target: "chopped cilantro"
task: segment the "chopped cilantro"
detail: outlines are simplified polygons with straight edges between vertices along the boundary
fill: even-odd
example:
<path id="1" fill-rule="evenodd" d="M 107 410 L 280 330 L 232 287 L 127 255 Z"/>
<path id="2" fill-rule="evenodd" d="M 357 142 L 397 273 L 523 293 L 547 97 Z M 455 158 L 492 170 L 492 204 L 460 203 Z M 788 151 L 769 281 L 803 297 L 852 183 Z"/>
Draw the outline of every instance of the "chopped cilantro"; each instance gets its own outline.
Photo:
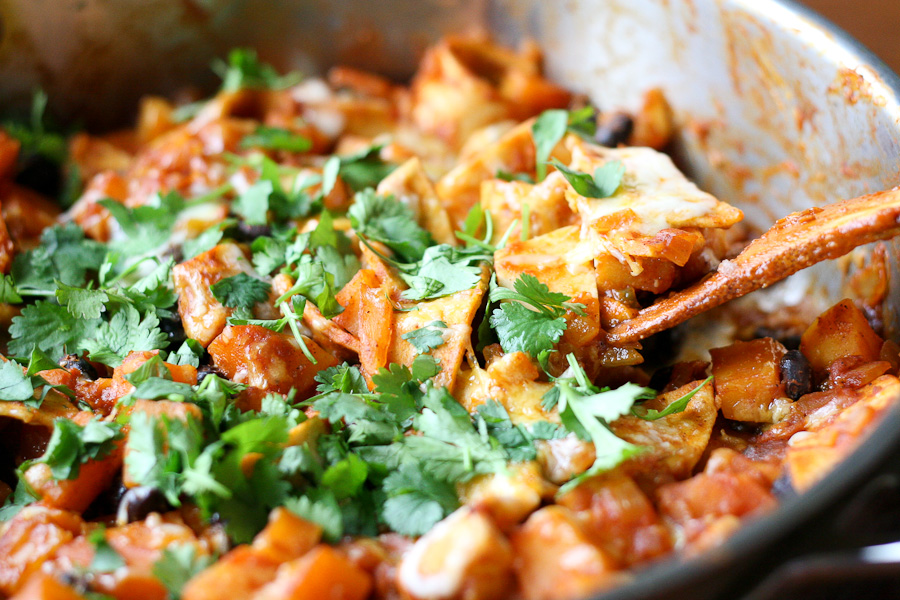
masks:
<path id="1" fill-rule="evenodd" d="M 546 164 L 554 148 L 565 134 L 568 118 L 567 111 L 560 109 L 545 110 L 537 119 L 532 126 L 532 136 L 535 146 L 535 154 L 537 177 L 537 181 L 542 181 L 546 176 Z"/>
<path id="2" fill-rule="evenodd" d="M 327 490 L 320 490 L 314 488 L 307 490 L 306 495 L 296 498 L 290 498 L 285 502 L 285 506 L 294 513 L 301 517 L 321 526 L 323 531 L 323 536 L 326 541 L 332 543 L 338 542 L 342 536 L 344 530 L 342 513 L 334 494 Z"/>
<path id="3" fill-rule="evenodd" d="M 94 556 L 89 568 L 92 572 L 107 573 L 112 572 L 126 564 L 123 558 L 109 543 L 106 538 L 106 528 L 101 526 L 95 529 L 88 534 L 87 539 L 93 545 L 94 551 Z"/>
<path id="4" fill-rule="evenodd" d="M 566 328 L 565 314 L 567 310 L 579 315 L 584 315 L 584 304 L 567 302 L 571 299 L 564 294 L 550 292 L 549 288 L 532 275 L 523 273 L 514 283 L 515 291 L 500 287 L 493 289 L 490 295 L 490 301 L 512 300 L 516 302 L 506 302 L 492 312 L 490 323 L 498 335 L 502 347 L 505 352 L 524 351 L 537 357 L 540 352 L 551 349 L 558 342 Z"/>
<path id="5" fill-rule="evenodd" d="M 168 544 L 162 552 L 159 559 L 154 564 L 152 570 L 153 575 L 165 586 L 171 600 L 179 600 L 183 588 L 190 579 L 198 573 L 212 564 L 215 560 L 215 556 L 205 555 L 197 555 L 196 546 L 188 543 L 180 544 Z"/>
<path id="6" fill-rule="evenodd" d="M 209 288 L 214 297 L 226 307 L 252 309 L 255 304 L 266 302 L 272 285 L 246 273 L 242 272 L 232 276 L 224 278 L 213 284 Z"/>
<path id="7" fill-rule="evenodd" d="M 243 89 L 283 89 L 296 84 L 301 78 L 300 73 L 290 73 L 283 76 L 272 66 L 259 60 L 255 50 L 242 48 L 235 48 L 230 51 L 227 63 L 220 60 L 213 62 L 213 69 L 222 79 L 222 91 L 231 92 Z"/>
<path id="8" fill-rule="evenodd" d="M 420 328 L 401 335 L 401 338 L 413 345 L 418 354 L 426 353 L 440 346 L 444 343 L 444 332 L 448 326 L 442 321 L 437 320 L 429 323 Z"/>
<path id="9" fill-rule="evenodd" d="M 653 395 L 654 391 L 629 382 L 614 390 L 602 390 L 590 383 L 586 374 L 573 355 L 569 353 L 567 357 L 570 367 L 555 383 L 554 388 L 544 397 L 544 407 L 548 409 L 558 404 L 559 414 L 564 426 L 582 439 L 593 443 L 596 455 L 593 465 L 586 471 L 563 486 L 559 493 L 564 493 L 585 479 L 613 468 L 625 460 L 639 453 L 643 449 L 616 436 L 609 428 L 609 423 L 624 415 L 629 414 L 635 402 Z"/>
<path id="10" fill-rule="evenodd" d="M 29 401 L 33 399 L 34 389 L 30 378 L 28 378 L 20 365 L 13 361 L 4 361 L 0 363 L 0 400 L 5 401 Z"/>
<path id="11" fill-rule="evenodd" d="M 414 262 L 422 259 L 426 249 L 433 243 L 430 234 L 418 225 L 410 208 L 392 196 L 377 195 L 372 188 L 357 193 L 348 213 L 352 225 L 358 234 L 387 245 L 403 262 Z"/>
<path id="12" fill-rule="evenodd" d="M 130 351 L 146 351 L 166 348 L 168 341 L 167 335 L 160 330 L 158 317 L 154 313 L 149 311 L 142 316 L 133 306 L 126 305 L 115 314 L 109 322 L 102 322 L 96 330 L 96 334 L 84 340 L 81 345 L 90 355 L 90 359 L 114 367 L 119 365 Z"/>
<path id="13" fill-rule="evenodd" d="M 571 169 L 555 159 L 551 159 L 550 163 L 561 172 L 577 193 L 585 197 L 600 199 L 610 197 L 619 189 L 625 172 L 625 168 L 622 162 L 617 160 L 610 161 L 595 169 L 593 176 L 582 172 Z"/>
<path id="14" fill-rule="evenodd" d="M 308 151 L 312 146 L 310 139 L 286 129 L 282 128 L 259 125 L 253 133 L 242 138 L 240 146 L 244 149 L 257 148 L 272 150 L 280 150 L 290 152 L 299 153 Z"/>
<path id="15" fill-rule="evenodd" d="M 98 460 L 107 456 L 115 448 L 115 442 L 123 438 L 120 425 L 116 423 L 92 420 L 82 427 L 69 419 L 59 418 L 54 421 L 54 429 L 44 453 L 37 461 L 48 465 L 54 478 L 58 480 L 69 480 L 78 478 L 81 465 L 93 460 Z"/>
<path id="16" fill-rule="evenodd" d="M 20 294 L 25 290 L 52 291 L 56 289 L 56 281 L 75 286 L 83 286 L 86 282 L 86 277 L 89 272 L 98 270 L 103 263 L 106 250 L 103 244 L 86 238 L 82 230 L 72 222 L 64 225 L 56 225 L 46 228 L 41 235 L 41 244 L 36 248 L 19 253 L 14 259 L 11 272 Z"/>
<path id="17" fill-rule="evenodd" d="M 66 354 L 66 350 L 75 351 L 83 339 L 90 337 L 95 334 L 101 322 L 94 319 L 75 319 L 66 308 L 48 301 L 39 301 L 23 308 L 21 314 L 13 318 L 9 331 L 11 339 L 7 347 L 10 353 L 16 355 L 26 355 L 36 346 L 50 355 L 53 359 L 58 360 Z"/>
<path id="18" fill-rule="evenodd" d="M 382 517 L 389 527 L 402 535 L 413 536 L 420 536 L 426 533 L 437 523 L 459 507 L 459 502 L 454 485 L 449 482 L 440 480 L 430 475 L 427 469 L 412 463 L 403 463 L 398 469 L 387 476 L 384 481 L 383 488 L 387 498 L 382 509 Z"/>
<path id="19" fill-rule="evenodd" d="M 56 293 L 56 297 L 60 304 L 66 307 L 69 312 L 73 317 L 85 319 L 98 319 L 105 310 L 105 305 L 109 300 L 109 296 L 103 291 L 70 286 L 59 281 Z"/>
<path id="20" fill-rule="evenodd" d="M 383 161 L 380 157 L 381 145 L 373 145 L 355 154 L 339 157 L 339 165 L 338 172 L 342 180 L 353 190 L 357 192 L 375 186 L 395 169 L 396 165 Z M 334 165 L 329 168 L 333 171 Z"/>
<path id="21" fill-rule="evenodd" d="M 669 404 L 661 411 L 650 409 L 641 410 L 636 407 L 632 407 L 632 414 L 645 420 L 656 420 L 676 413 L 683 412 L 695 394 L 702 388 L 713 380 L 713 376 L 709 376 L 695 388 Z"/>
<path id="22" fill-rule="evenodd" d="M 234 213 L 242 217 L 248 225 L 265 225 L 268 221 L 269 201 L 274 189 L 272 182 L 268 180 L 260 180 L 253 184 L 236 199 L 232 205 L 232 209 Z"/>

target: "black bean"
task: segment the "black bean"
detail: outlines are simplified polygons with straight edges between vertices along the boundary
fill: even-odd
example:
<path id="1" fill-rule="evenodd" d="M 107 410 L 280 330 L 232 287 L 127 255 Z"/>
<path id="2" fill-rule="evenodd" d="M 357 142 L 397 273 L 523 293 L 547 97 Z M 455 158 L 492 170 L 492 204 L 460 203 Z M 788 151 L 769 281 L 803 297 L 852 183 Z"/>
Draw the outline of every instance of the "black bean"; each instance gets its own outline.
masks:
<path id="1" fill-rule="evenodd" d="M 673 368 L 671 365 L 662 367 L 656 370 L 651 377 L 647 387 L 648 387 L 659 392 L 663 390 L 668 384 L 672 377 L 673 372 Z"/>
<path id="2" fill-rule="evenodd" d="M 812 374 L 810 364 L 804 355 L 798 350 L 789 350 L 782 358 L 780 363 L 781 373 L 781 380 L 784 385 L 787 396 L 794 400 L 798 399 L 802 396 L 810 392 L 812 388 Z"/>
<path id="3" fill-rule="evenodd" d="M 54 197 L 58 196 L 62 188 L 63 179 L 60 165 L 38 154 L 34 154 L 25 158 L 21 163 L 19 171 L 15 178 L 15 182 L 20 185 L 29 188 L 47 196 Z"/>
<path id="4" fill-rule="evenodd" d="M 167 335 L 170 344 L 180 344 L 185 341 L 187 337 L 183 328 L 183 324 L 178 314 L 170 317 L 161 317 L 159 320 L 159 327 L 161 331 Z"/>
<path id="5" fill-rule="evenodd" d="M 216 375 L 222 378 L 227 379 L 224 374 L 218 368 L 213 365 L 206 364 L 200 366 L 197 371 L 197 384 L 199 385 L 204 380 L 206 376 L 211 375 Z"/>
<path id="6" fill-rule="evenodd" d="M 259 237 L 271 235 L 271 228 L 267 225 L 250 225 L 242 221 L 241 221 L 233 231 L 234 238 L 240 242 L 251 242 Z"/>
<path id="7" fill-rule="evenodd" d="M 77 369 L 81 372 L 83 376 L 91 380 L 96 380 L 99 376 L 99 375 L 93 365 L 83 357 L 73 354 L 67 354 L 60 362 L 60 366 L 68 370 Z"/>
<path id="8" fill-rule="evenodd" d="M 166 512 L 171 508 L 163 493 L 155 488 L 147 486 L 140 486 L 128 490 L 122 497 L 117 510 L 117 522 L 121 524 L 142 520 L 152 512 Z"/>
<path id="9" fill-rule="evenodd" d="M 78 572 L 70 571 L 68 572 L 64 572 L 58 576 L 61 583 L 71 588 L 76 592 L 80 594 L 88 593 L 92 591 L 92 587 L 91 582 L 93 578 L 93 574 L 86 572 Z"/>
<path id="10" fill-rule="evenodd" d="M 626 144 L 631 135 L 634 127 L 634 123 L 632 117 L 625 113 L 614 113 L 600 123 L 595 134 L 595 140 L 598 144 L 609 147 L 616 147 L 620 144 Z"/>
<path id="11" fill-rule="evenodd" d="M 797 495 L 797 492 L 793 485 L 790 476 L 786 473 L 784 473 L 774 481 L 771 491 L 775 497 L 781 500 L 785 500 L 793 497 Z"/>

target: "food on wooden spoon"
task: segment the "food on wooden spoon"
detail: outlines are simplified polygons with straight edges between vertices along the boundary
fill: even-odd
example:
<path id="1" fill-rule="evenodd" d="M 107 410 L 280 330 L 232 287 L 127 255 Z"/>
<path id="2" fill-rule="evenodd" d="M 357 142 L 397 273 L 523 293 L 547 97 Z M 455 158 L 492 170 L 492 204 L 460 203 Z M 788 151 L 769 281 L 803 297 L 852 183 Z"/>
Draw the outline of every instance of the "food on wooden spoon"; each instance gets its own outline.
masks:
<path id="1" fill-rule="evenodd" d="M 803 269 L 825 260 L 843 256 L 855 248 L 875 241 L 889 239 L 900 233 L 900 187 L 839 202 L 820 208 L 813 208 L 791 214 L 775 223 L 768 231 L 748 245 L 735 259 L 723 261 L 711 276 L 640 311 L 637 316 L 614 327 L 608 334 L 609 340 L 615 343 L 633 342 L 672 327 L 721 304 L 777 282 Z"/>

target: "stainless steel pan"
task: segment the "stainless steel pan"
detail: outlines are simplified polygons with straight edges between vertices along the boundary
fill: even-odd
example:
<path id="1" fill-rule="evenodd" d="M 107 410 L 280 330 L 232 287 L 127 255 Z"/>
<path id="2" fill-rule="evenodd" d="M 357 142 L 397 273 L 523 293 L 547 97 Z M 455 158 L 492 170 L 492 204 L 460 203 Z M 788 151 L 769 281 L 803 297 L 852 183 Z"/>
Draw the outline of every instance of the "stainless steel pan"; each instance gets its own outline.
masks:
<path id="1" fill-rule="evenodd" d="M 211 88 L 215 81 L 207 65 L 237 44 L 257 47 L 262 57 L 282 67 L 316 71 L 340 61 L 401 78 L 410 74 L 422 49 L 444 33 L 486 29 L 502 42 L 514 44 L 528 35 L 546 51 L 546 65 L 553 79 L 589 95 L 600 108 L 636 108 L 643 90 L 662 86 L 681 126 L 675 153 L 702 187 L 744 209 L 750 221 L 762 227 L 791 211 L 900 184 L 900 81 L 881 62 L 831 24 L 795 4 L 770 0 L 407 0 L 281 0 L 0 0 L 0 106 L 24 105 L 37 85 L 47 90 L 55 114 L 97 127 L 126 123 L 141 93 L 173 93 L 187 84 Z M 893 470 L 900 445 L 900 411 L 895 411 L 851 458 L 811 492 L 785 502 L 777 512 L 745 528 L 718 551 L 687 561 L 671 561 L 639 574 L 634 583 L 610 593 L 610 598 L 689 597 L 739 597 L 756 588 L 753 598 L 790 597 L 789 585 L 827 582 L 832 593 L 858 576 L 896 591 L 900 576 L 895 556 L 882 550 L 855 551 L 859 546 L 900 539 L 900 480 Z M 896 338 L 900 327 L 900 240 L 891 245 L 892 282 L 884 313 L 888 332 Z M 840 291 L 835 263 L 824 263 L 807 279 L 833 298 Z"/>

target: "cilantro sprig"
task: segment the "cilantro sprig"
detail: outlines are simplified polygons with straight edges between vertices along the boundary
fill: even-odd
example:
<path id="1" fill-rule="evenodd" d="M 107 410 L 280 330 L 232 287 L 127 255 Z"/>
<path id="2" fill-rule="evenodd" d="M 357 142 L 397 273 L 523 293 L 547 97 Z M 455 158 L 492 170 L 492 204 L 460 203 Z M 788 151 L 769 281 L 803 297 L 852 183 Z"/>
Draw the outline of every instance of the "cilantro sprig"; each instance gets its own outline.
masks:
<path id="1" fill-rule="evenodd" d="M 571 169 L 554 158 L 549 163 L 562 173 L 578 194 L 588 198 L 602 199 L 614 195 L 621 185 L 625 171 L 624 164 L 618 160 L 609 161 L 596 168 L 593 175 Z"/>
<path id="2" fill-rule="evenodd" d="M 562 336 L 567 326 L 564 316 L 568 310 L 580 316 L 585 314 L 583 304 L 568 302 L 572 299 L 565 294 L 550 292 L 548 286 L 540 282 L 535 276 L 524 273 L 514 282 L 514 290 L 497 286 L 492 290 L 489 297 L 491 302 L 509 300 L 493 311 L 489 323 L 497 333 L 501 346 L 505 352 L 525 351 L 535 357 L 544 351 L 551 350 Z"/>
<path id="3" fill-rule="evenodd" d="M 546 164 L 554 148 L 563 137 L 567 131 L 574 133 L 582 137 L 591 138 L 596 130 L 595 110 L 589 106 L 575 111 L 568 111 L 560 109 L 552 109 L 544 111 L 535 121 L 531 129 L 535 150 L 537 181 L 543 181 L 547 172 Z"/>
<path id="4" fill-rule="evenodd" d="M 121 425 L 114 422 L 107 422 L 94 419 L 82 426 L 68 419 L 60 418 L 54 421 L 54 428 L 44 454 L 34 462 L 47 464 L 50 468 L 52 476 L 58 480 L 69 480 L 78 478 L 81 465 L 93 460 L 99 460 L 109 455 L 115 447 L 117 442 L 124 437 Z"/>
<path id="5" fill-rule="evenodd" d="M 555 380 L 555 386 L 544 396 L 543 407 L 548 410 L 556 406 L 564 426 L 583 440 L 593 442 L 596 458 L 590 468 L 561 487 L 559 493 L 563 494 L 585 479 L 613 468 L 622 462 L 640 453 L 642 448 L 620 438 L 610 430 L 609 423 L 631 412 L 636 401 L 655 396 L 655 391 L 628 382 L 615 390 L 601 389 L 592 384 L 573 354 L 568 354 L 569 369 Z"/>

